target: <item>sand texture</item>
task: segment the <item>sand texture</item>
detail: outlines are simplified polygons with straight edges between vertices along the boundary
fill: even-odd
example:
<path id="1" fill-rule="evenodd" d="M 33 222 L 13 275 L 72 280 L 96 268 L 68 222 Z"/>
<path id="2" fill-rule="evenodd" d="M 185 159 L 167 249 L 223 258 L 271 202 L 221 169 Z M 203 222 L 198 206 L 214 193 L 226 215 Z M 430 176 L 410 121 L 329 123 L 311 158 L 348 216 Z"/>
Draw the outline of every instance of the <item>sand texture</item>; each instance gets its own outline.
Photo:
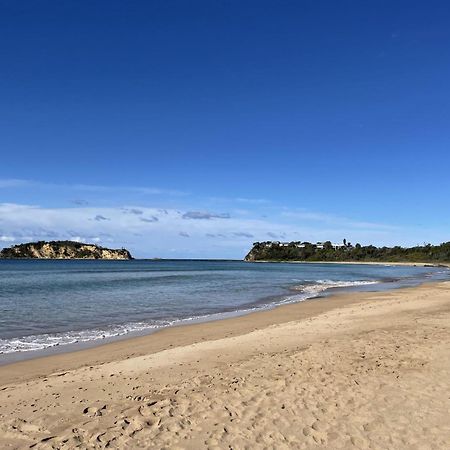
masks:
<path id="1" fill-rule="evenodd" d="M 195 325 L 103 347 L 0 367 L 0 448 L 66 449 L 70 448 L 243 449 L 367 449 L 450 449 L 450 283 L 440 283 L 383 293 L 349 294 L 282 307 L 269 312 L 210 324 Z"/>

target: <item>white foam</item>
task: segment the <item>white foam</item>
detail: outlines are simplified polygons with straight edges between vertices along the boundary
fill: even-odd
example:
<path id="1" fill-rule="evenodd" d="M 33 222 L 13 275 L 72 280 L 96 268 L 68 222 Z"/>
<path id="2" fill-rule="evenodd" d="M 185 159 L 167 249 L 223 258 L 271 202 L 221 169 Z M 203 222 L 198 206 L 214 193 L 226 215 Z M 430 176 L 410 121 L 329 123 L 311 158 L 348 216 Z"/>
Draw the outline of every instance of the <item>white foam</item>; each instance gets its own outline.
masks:
<path id="1" fill-rule="evenodd" d="M 115 338 L 132 333 L 146 332 L 180 324 L 192 322 L 213 320 L 222 318 L 226 313 L 218 313 L 214 314 L 193 316 L 180 319 L 156 321 L 152 323 L 132 323 L 116 326 L 106 329 L 99 329 L 76 331 L 71 331 L 60 333 L 33 335 L 18 338 L 4 339 L 0 339 L 0 355 L 19 352 L 25 352 L 39 350 L 43 350 L 59 346 L 89 342 Z M 236 314 L 245 313 L 245 311 L 235 311 L 228 314 Z"/>
<path id="2" fill-rule="evenodd" d="M 148 329 L 157 328 L 165 325 L 158 325 L 142 323 L 134 323 L 112 327 L 109 329 L 100 329 L 76 331 L 70 331 L 63 333 L 33 335 L 9 339 L 0 339 L 0 354 L 38 350 L 42 350 L 62 345 L 81 343 L 121 336 L 134 331 L 143 331 Z"/>
<path id="3" fill-rule="evenodd" d="M 306 300 L 317 297 L 323 292 L 329 289 L 362 286 L 367 285 L 371 285 L 379 283 L 378 281 L 363 280 L 353 281 L 316 280 L 311 280 L 310 283 L 307 279 L 306 282 L 300 285 L 293 287 L 293 290 L 299 291 L 299 294 L 293 295 L 285 298 L 282 302 L 278 302 L 277 304 L 293 303 Z"/>

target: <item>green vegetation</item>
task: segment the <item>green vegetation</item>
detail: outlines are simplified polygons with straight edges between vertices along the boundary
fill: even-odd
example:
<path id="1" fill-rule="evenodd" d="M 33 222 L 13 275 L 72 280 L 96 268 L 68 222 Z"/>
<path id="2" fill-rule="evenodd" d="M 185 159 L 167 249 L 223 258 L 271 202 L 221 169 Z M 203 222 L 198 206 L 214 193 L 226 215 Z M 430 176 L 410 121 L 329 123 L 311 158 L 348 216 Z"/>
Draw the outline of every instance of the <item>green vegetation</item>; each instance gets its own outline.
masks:
<path id="1" fill-rule="evenodd" d="M 436 264 L 450 262 L 450 242 L 443 243 L 435 246 L 430 244 L 408 248 L 404 248 L 399 246 L 389 247 L 362 246 L 359 244 L 353 245 L 344 240 L 344 245 L 338 246 L 334 246 L 330 241 L 318 244 L 295 242 L 285 243 L 259 242 L 254 243 L 252 250 L 246 255 L 245 260 L 250 261 L 315 261 L 376 262 L 418 262 Z"/>

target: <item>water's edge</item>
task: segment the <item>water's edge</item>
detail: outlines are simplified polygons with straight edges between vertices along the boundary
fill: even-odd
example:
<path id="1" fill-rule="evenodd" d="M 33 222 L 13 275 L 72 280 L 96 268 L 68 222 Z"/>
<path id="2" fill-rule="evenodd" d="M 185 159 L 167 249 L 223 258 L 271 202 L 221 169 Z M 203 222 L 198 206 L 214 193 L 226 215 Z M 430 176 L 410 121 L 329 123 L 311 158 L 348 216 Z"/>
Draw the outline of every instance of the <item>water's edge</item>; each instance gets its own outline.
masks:
<path id="1" fill-rule="evenodd" d="M 328 280 L 316 280 L 310 284 L 293 285 L 290 289 L 290 295 L 272 297 L 270 302 L 266 302 L 268 298 L 253 302 L 254 306 L 244 309 L 225 311 L 218 313 L 189 317 L 155 325 L 139 324 L 134 328 L 130 324 L 121 326 L 114 333 L 109 330 L 109 334 L 99 335 L 98 330 L 90 330 L 96 333 L 93 337 L 89 336 L 77 337 L 75 332 L 73 336 L 67 336 L 74 341 L 62 344 L 55 339 L 55 345 L 50 344 L 44 348 L 30 349 L 26 351 L 11 351 L 0 354 L 0 365 L 62 353 L 66 353 L 95 347 L 109 343 L 152 334 L 165 328 L 222 320 L 249 314 L 260 311 L 269 310 L 288 304 L 314 300 L 347 292 L 368 292 L 387 291 L 404 288 L 414 287 L 429 283 L 437 282 L 450 278 L 450 270 L 446 270 L 444 274 L 437 278 L 432 276 L 423 278 L 393 279 L 382 281 L 352 281 L 335 282 Z M 31 339 L 37 336 L 30 336 Z"/>

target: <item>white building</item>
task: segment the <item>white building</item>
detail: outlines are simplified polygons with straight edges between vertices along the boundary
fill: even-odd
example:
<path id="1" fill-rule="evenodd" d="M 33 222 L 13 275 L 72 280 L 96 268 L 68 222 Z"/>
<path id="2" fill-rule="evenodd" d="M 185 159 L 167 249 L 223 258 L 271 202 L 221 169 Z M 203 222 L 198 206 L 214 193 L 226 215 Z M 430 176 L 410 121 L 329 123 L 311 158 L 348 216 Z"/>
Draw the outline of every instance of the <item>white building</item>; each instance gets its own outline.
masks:
<path id="1" fill-rule="evenodd" d="M 266 247 L 270 248 L 274 246 L 279 247 L 287 247 L 291 245 L 295 245 L 296 248 L 305 248 L 307 244 L 296 241 L 298 242 L 285 242 L 275 241 L 269 242 L 269 241 L 264 243 L 265 247 Z M 338 250 L 336 249 L 347 248 L 347 245 L 346 245 L 342 243 L 332 243 L 331 245 L 333 249 Z M 325 248 L 325 242 L 317 242 L 316 244 L 312 244 L 315 248 L 320 250 Z"/>

